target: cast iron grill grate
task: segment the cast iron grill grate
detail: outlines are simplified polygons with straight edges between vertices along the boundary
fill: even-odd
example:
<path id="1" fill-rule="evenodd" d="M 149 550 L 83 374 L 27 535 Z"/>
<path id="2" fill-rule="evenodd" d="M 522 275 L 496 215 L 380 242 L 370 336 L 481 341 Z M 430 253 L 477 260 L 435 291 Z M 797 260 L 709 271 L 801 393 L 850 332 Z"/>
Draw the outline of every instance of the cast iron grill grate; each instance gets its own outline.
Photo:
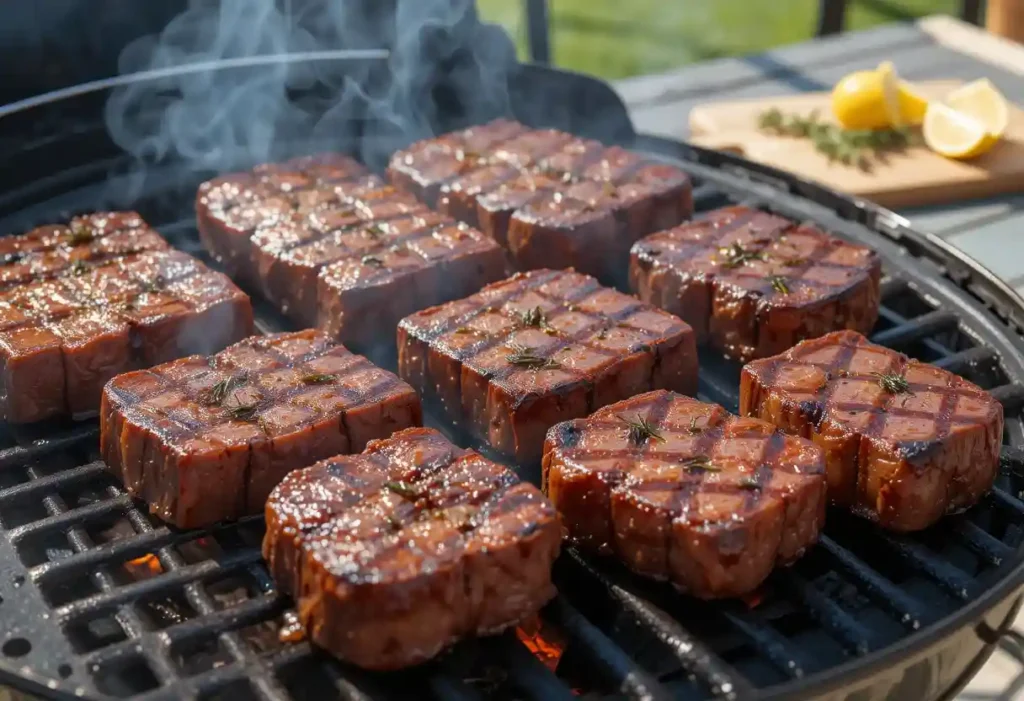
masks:
<path id="1" fill-rule="evenodd" d="M 880 655 L 942 627 L 952 614 L 972 604 L 1018 569 L 1024 543 L 1024 384 L 1024 371 L 965 293 L 929 277 L 942 261 L 893 255 L 893 245 L 833 206 L 782 196 L 762 183 L 715 171 L 698 162 L 683 162 L 697 179 L 695 198 L 699 212 L 737 202 L 817 221 L 828 229 L 877 244 L 887 259 L 882 312 L 873 340 L 964 375 L 995 394 L 1007 410 L 1003 467 L 995 489 L 975 508 L 916 536 L 890 535 L 843 513 L 830 513 L 824 537 L 795 567 L 775 572 L 755 598 L 709 605 L 679 595 L 664 585 L 638 578 L 612 563 L 584 558 L 569 549 L 555 566 L 560 594 L 527 629 L 460 645 L 435 663 L 393 675 L 368 674 L 330 660 L 303 642 L 282 642 L 277 632 L 293 619 L 260 561 L 261 518 L 203 531 L 180 532 L 160 523 L 129 497 L 97 459 L 95 422 L 0 429 L 0 617 L 6 624 L 0 644 L 0 675 L 16 675 L 36 692 L 62 696 L 281 700 L 295 698 L 645 698 L 774 697 L 842 676 L 851 665 L 870 666 Z M 192 223 L 191 198 L 195 183 L 144 194 L 137 208 L 179 248 L 202 255 Z M 705 352 L 701 359 L 701 397 L 736 410 L 739 365 Z M 257 302 L 258 325 L 264 332 L 289 328 L 268 305 Z M 953 684 L 955 680 L 904 678 L 907 684 Z M 64 198 L 63 205 L 72 210 L 83 202 Z M 91 209 L 105 204 L 86 199 Z"/>

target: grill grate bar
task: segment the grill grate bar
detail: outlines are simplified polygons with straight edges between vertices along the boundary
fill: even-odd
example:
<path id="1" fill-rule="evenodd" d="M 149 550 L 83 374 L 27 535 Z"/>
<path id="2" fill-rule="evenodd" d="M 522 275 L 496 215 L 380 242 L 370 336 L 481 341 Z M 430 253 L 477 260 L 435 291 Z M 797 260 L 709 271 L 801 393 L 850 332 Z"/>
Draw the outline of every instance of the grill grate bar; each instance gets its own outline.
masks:
<path id="1" fill-rule="evenodd" d="M 291 697 L 236 631 L 223 631 L 216 635 L 220 643 L 236 662 L 232 667 L 240 666 L 246 668 L 246 677 L 259 698 L 265 701 L 287 701 Z M 190 581 L 185 577 L 188 582 L 184 588 L 185 596 L 189 603 L 203 619 L 212 616 L 217 610 L 215 603 L 200 581 Z M 256 548 L 244 548 L 225 556 L 213 564 L 213 573 L 228 573 L 260 559 L 261 553 Z M 164 576 L 168 578 L 176 575 L 182 580 L 182 572 L 189 572 L 194 566 L 186 565 L 182 557 L 170 545 L 157 550 L 158 558 L 167 571 Z M 137 508 L 133 508 L 127 515 L 138 533 L 147 533 L 153 531 L 153 526 Z M 210 631 L 216 634 L 215 628 Z"/>
<path id="2" fill-rule="evenodd" d="M 507 633 L 496 638 L 481 640 L 488 658 L 502 660 L 506 663 L 504 667 L 508 673 L 508 681 L 517 689 L 531 698 L 546 700 L 554 700 L 571 701 L 576 698 L 572 691 L 563 681 L 553 674 L 513 636 Z"/>
<path id="3" fill-rule="evenodd" d="M 904 278 L 897 276 L 885 276 L 880 283 L 880 299 L 883 301 L 904 292 L 908 289 L 908 283 Z"/>
<path id="4" fill-rule="evenodd" d="M 857 580 L 859 587 L 872 596 L 876 603 L 889 611 L 903 624 L 913 630 L 917 630 L 925 618 L 921 610 L 920 603 L 908 596 L 894 584 L 878 573 L 869 565 L 826 535 L 821 535 L 817 544 L 820 549 L 828 553 L 834 563 L 838 565 L 851 578 Z"/>
<path id="5" fill-rule="evenodd" d="M 1019 515 L 1024 515 L 1024 502 L 999 487 L 993 487 L 985 498 L 994 500 L 1009 509 L 1015 512 Z"/>
<path id="6" fill-rule="evenodd" d="M 108 473 L 106 467 L 101 461 L 98 461 L 14 485 L 0 491 L 0 503 L 34 497 L 41 492 L 48 492 L 60 487 L 66 488 L 75 485 L 79 482 L 92 479 L 99 475 Z"/>
<path id="7" fill-rule="evenodd" d="M 174 678 L 174 667 L 165 650 L 142 638 L 145 626 L 132 601 L 117 610 L 115 617 L 127 635 L 138 639 L 138 646 L 151 663 L 151 670 L 161 682 L 165 683 Z M 67 539 L 75 552 L 81 553 L 94 547 L 92 540 L 81 527 L 72 525 L 67 530 Z M 117 584 L 109 572 L 99 567 L 90 577 L 103 592 L 111 592 L 116 590 Z M 63 500 L 57 494 L 49 494 L 42 499 L 44 507 L 54 518 L 62 513 L 69 513 Z M 29 468 L 28 473 L 31 478 L 35 478 L 37 473 L 35 468 Z"/>
<path id="8" fill-rule="evenodd" d="M 957 316 L 945 310 L 934 310 L 875 334 L 871 338 L 872 342 L 889 347 L 899 347 L 934 335 L 948 329 L 957 327 L 959 322 Z"/>
<path id="9" fill-rule="evenodd" d="M 977 583 L 960 570 L 935 557 L 921 544 L 906 538 L 891 535 L 881 531 L 875 531 L 876 536 L 902 558 L 910 563 L 915 570 L 926 575 L 955 597 L 966 600 L 977 594 Z"/>
<path id="10" fill-rule="evenodd" d="M 563 596 L 558 595 L 545 609 L 572 639 L 582 645 L 581 654 L 594 664 L 595 671 L 607 675 L 609 683 L 614 684 L 620 692 L 631 698 L 641 700 L 669 698 L 668 693 L 664 690 L 656 679 L 641 668 L 615 643 L 580 613 Z"/>
<path id="11" fill-rule="evenodd" d="M 932 364 L 936 366 L 958 374 L 973 365 L 995 360 L 997 356 L 991 349 L 983 346 L 977 346 L 933 361 Z"/>
<path id="12" fill-rule="evenodd" d="M 579 572 L 583 573 L 599 591 L 604 591 L 609 598 L 632 613 L 634 617 L 671 651 L 686 671 L 702 680 L 716 696 L 728 699 L 748 696 L 753 693 L 753 689 L 742 675 L 730 667 L 687 631 L 674 619 L 660 609 L 609 580 L 595 569 L 574 549 L 568 549 L 567 553 Z"/>
<path id="13" fill-rule="evenodd" d="M 804 677 L 804 671 L 797 658 L 784 638 L 768 624 L 764 622 L 756 610 L 741 611 L 737 608 L 723 611 L 723 616 L 736 628 L 782 673 L 793 678 L 800 678 Z"/>
<path id="14" fill-rule="evenodd" d="M 789 594 L 796 594 L 792 598 L 814 618 L 817 622 L 836 636 L 850 652 L 856 655 L 864 655 L 872 649 L 872 635 L 870 631 L 845 610 L 834 600 L 822 592 L 804 578 L 787 567 L 776 571 L 776 578 L 782 585 L 781 589 Z"/>
<path id="15" fill-rule="evenodd" d="M 85 506 L 56 513 L 52 515 L 15 528 L 9 531 L 12 542 L 17 542 L 30 535 L 53 530 L 64 530 L 76 524 L 87 523 L 95 519 L 115 513 L 124 513 L 132 504 L 131 498 L 126 493 L 105 500 L 92 503 Z"/>
<path id="16" fill-rule="evenodd" d="M 429 675 L 426 681 L 434 696 L 449 701 L 479 701 L 483 698 L 477 691 L 461 680 L 447 674 L 436 673 Z"/>
<path id="17" fill-rule="evenodd" d="M 1013 549 L 988 533 L 966 518 L 961 518 L 954 532 L 972 551 L 984 558 L 987 563 L 992 566 L 999 566 L 1006 557 L 1012 555 Z"/>
<path id="18" fill-rule="evenodd" d="M 77 444 L 89 439 L 98 437 L 99 431 L 98 426 L 91 424 L 86 424 L 82 426 L 76 426 L 63 433 L 55 433 L 51 436 L 33 441 L 27 445 L 18 445 L 0 450 L 0 469 L 13 465 L 21 465 L 38 458 L 54 453 L 68 450 Z"/>
<path id="19" fill-rule="evenodd" d="M 94 548 L 60 560 L 45 562 L 29 570 L 29 575 L 35 582 L 40 583 L 54 579 L 69 578 L 87 571 L 91 568 L 111 561 L 131 559 L 145 555 L 175 540 L 177 536 L 169 531 L 165 526 L 151 532 L 134 537 L 116 541 L 103 548 Z"/>
<path id="20" fill-rule="evenodd" d="M 217 575 L 225 574 L 260 560 L 261 555 L 258 549 L 240 549 L 226 554 L 217 562 L 209 561 L 171 569 L 160 576 L 127 584 L 112 590 L 93 595 L 54 609 L 54 614 L 58 620 L 65 622 L 81 616 L 99 613 L 135 599 L 171 592 L 197 580 L 207 579 Z"/>
<path id="21" fill-rule="evenodd" d="M 1009 383 L 989 390 L 993 397 L 1002 404 L 1006 412 L 1013 412 L 1024 406 L 1024 386 L 1016 383 Z"/>

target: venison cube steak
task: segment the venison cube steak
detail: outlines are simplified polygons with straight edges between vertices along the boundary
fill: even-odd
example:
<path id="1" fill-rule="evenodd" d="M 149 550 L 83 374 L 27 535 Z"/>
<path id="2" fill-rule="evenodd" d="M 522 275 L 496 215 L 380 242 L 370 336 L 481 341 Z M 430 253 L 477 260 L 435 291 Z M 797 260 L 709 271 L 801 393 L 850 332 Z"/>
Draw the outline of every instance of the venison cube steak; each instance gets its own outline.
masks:
<path id="1" fill-rule="evenodd" d="M 743 361 L 780 353 L 800 341 L 844 328 L 867 333 L 875 324 L 879 311 L 881 265 L 879 257 L 870 249 L 835 238 L 810 225 L 796 224 L 784 218 L 738 205 L 711 212 L 706 217 L 644 238 L 632 248 L 630 271 L 631 287 L 642 299 L 683 318 L 696 330 L 699 342 L 708 342 L 732 358 Z"/>
<path id="2" fill-rule="evenodd" d="M 517 269 L 572 268 L 611 284 L 625 281 L 625 259 L 631 244 L 646 234 L 678 224 L 692 213 L 692 187 L 686 173 L 674 167 L 650 161 L 626 150 L 554 130 L 532 130 L 509 120 L 498 121 L 416 143 L 392 157 L 388 171 L 389 180 L 445 213 L 478 228 L 507 249 Z"/>
<path id="3" fill-rule="evenodd" d="M 541 270 L 518 274 L 465 299 L 427 309 L 403 319 L 399 327 L 399 373 L 456 424 L 522 464 L 536 463 L 540 459 L 546 430 L 559 421 L 585 416 L 599 407 L 656 387 L 694 393 L 697 386 L 697 358 L 693 332 L 683 321 L 626 295 L 600 286 L 594 278 L 569 271 Z"/>
<path id="4" fill-rule="evenodd" d="M 260 290 L 300 326 L 318 326 L 336 339 L 360 349 L 393 342 L 391 331 L 401 318 L 424 307 L 464 296 L 503 276 L 505 265 L 502 249 L 478 231 L 428 209 L 411 194 L 397 190 L 350 159 L 334 154 L 258 167 L 254 172 L 224 176 L 201 186 L 196 203 L 204 243 L 246 283 Z"/>
<path id="5" fill-rule="evenodd" d="M 122 480 L 129 493 L 148 502 L 152 512 L 178 527 L 191 528 L 261 512 L 270 492 L 288 472 L 331 455 L 361 451 L 368 441 L 422 423 L 420 400 L 407 384 L 314 330 L 247 338 L 210 357 L 196 356 L 115 377 L 104 389 L 101 413 L 101 451 L 105 462 Z"/>
<path id="6" fill-rule="evenodd" d="M 732 416 L 721 407 L 659 389 L 603 408 L 589 417 L 557 424 L 548 432 L 543 457 L 543 482 L 545 491 L 561 515 L 570 540 L 591 551 L 614 555 L 639 574 L 669 581 L 678 588 L 700 598 L 737 597 L 754 591 L 777 565 L 792 563 L 816 540 L 824 522 L 826 502 L 825 462 L 822 449 L 807 440 L 787 435 L 767 421 Z"/>
<path id="7" fill-rule="evenodd" d="M 0 418 L 10 423 L 25 423 L 67 415 L 83 417 L 98 411 L 103 385 L 116 374 L 195 353 L 214 352 L 252 333 L 252 312 L 249 299 L 225 276 L 211 270 L 194 258 L 173 249 L 134 212 L 95 213 L 74 218 L 69 225 L 44 226 L 22 235 L 0 239 Z"/>
<path id="8" fill-rule="evenodd" d="M 791 433 L 810 438 L 825 450 L 830 500 L 895 531 L 914 531 L 926 528 L 945 514 L 960 511 L 974 504 L 991 487 L 997 474 L 1003 429 L 1003 407 L 991 395 L 957 375 L 874 344 L 856 332 L 842 331 L 801 343 L 781 355 L 752 362 L 742 370 L 740 394 L 740 414 L 765 419 Z"/>
<path id="9" fill-rule="evenodd" d="M 413 428 L 370 443 L 362 454 L 334 457 L 288 475 L 272 493 L 266 505 L 267 530 L 263 544 L 264 557 L 281 590 L 293 596 L 308 639 L 344 660 L 368 669 L 392 670 L 423 662 L 462 637 L 498 633 L 537 612 L 555 593 L 550 570 L 560 548 L 561 532 L 557 512 L 534 485 L 520 481 L 512 471 L 473 452 L 456 447 L 435 430 Z"/>

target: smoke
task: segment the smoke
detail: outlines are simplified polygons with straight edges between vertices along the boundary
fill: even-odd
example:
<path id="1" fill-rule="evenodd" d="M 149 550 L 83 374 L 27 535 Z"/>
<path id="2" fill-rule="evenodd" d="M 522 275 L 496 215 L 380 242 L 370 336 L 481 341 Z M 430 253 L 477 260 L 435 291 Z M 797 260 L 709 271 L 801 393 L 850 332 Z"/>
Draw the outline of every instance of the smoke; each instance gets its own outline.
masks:
<path id="1" fill-rule="evenodd" d="M 175 161 L 197 170 L 223 170 L 320 150 L 351 151 L 373 165 L 410 141 L 510 112 L 506 82 L 515 62 L 514 48 L 502 30 L 479 23 L 471 0 L 191 0 L 187 10 L 172 20 L 159 35 L 145 36 L 129 45 L 119 57 L 121 74 L 149 71 L 154 77 L 129 83 L 115 90 L 106 105 L 105 118 L 112 140 L 145 165 Z M 293 60 L 277 60 L 287 53 Z"/>

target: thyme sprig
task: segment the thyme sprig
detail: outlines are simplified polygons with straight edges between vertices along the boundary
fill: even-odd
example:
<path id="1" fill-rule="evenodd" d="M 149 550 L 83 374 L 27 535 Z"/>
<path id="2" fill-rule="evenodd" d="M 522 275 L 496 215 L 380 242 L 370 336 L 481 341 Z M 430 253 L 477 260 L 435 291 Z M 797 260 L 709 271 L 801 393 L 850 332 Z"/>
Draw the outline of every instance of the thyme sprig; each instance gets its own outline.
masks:
<path id="1" fill-rule="evenodd" d="M 912 394 L 907 380 L 902 374 L 894 373 L 879 373 L 875 372 L 871 375 L 878 379 L 878 384 L 887 392 L 891 394 Z"/>
<path id="2" fill-rule="evenodd" d="M 248 404 L 237 404 L 229 409 L 229 413 L 233 419 L 247 422 L 255 419 L 258 409 L 258 404 L 254 403 Z"/>
<path id="3" fill-rule="evenodd" d="M 554 367 L 559 366 L 557 362 L 550 358 L 546 358 L 537 354 L 536 350 L 517 343 L 512 343 L 507 346 L 511 352 L 506 357 L 507 362 L 517 366 L 537 369 Z"/>
<path id="4" fill-rule="evenodd" d="M 95 237 L 95 231 L 87 224 L 81 221 L 75 221 L 70 224 L 70 244 L 77 245 L 92 242 Z"/>
<path id="5" fill-rule="evenodd" d="M 781 294 L 790 294 L 790 289 L 786 277 L 775 274 L 771 274 L 768 278 L 770 284 L 773 290 Z"/>
<path id="6" fill-rule="evenodd" d="M 721 472 L 722 468 L 713 463 L 708 456 L 702 455 L 686 459 L 681 462 L 682 467 L 689 471 L 712 472 Z"/>
<path id="7" fill-rule="evenodd" d="M 752 491 L 760 491 L 763 487 L 755 478 L 749 477 L 743 477 L 738 483 L 738 487 L 745 490 Z"/>
<path id="8" fill-rule="evenodd" d="M 301 381 L 305 384 L 310 384 L 314 385 L 323 384 L 329 384 L 333 382 L 337 379 L 337 375 L 320 373 L 309 373 L 301 376 Z"/>
<path id="9" fill-rule="evenodd" d="M 809 139 L 817 151 L 827 156 L 830 162 L 839 162 L 848 166 L 854 166 L 867 171 L 871 169 L 871 162 L 889 152 L 901 151 L 920 142 L 920 136 L 907 127 L 897 127 L 885 129 L 848 129 L 819 120 L 819 114 L 814 110 L 806 116 L 795 114 L 786 114 L 777 108 L 772 108 L 760 114 L 758 120 L 758 128 L 765 133 L 781 136 Z"/>
<path id="10" fill-rule="evenodd" d="M 518 320 L 521 325 L 529 327 L 545 328 L 549 324 L 545 313 L 539 305 L 534 307 L 524 310 L 517 314 Z"/>
<path id="11" fill-rule="evenodd" d="M 635 419 L 631 420 L 621 416 L 618 417 L 628 426 L 628 437 L 630 441 L 639 446 L 649 440 L 653 440 L 664 442 L 665 438 L 647 419 L 637 414 Z"/>
<path id="12" fill-rule="evenodd" d="M 220 405 L 229 394 L 246 382 L 246 375 L 243 373 L 238 373 L 225 378 L 219 381 L 203 394 L 202 399 L 205 404 L 210 405 Z"/>
<path id="13" fill-rule="evenodd" d="M 723 264 L 725 268 L 735 268 L 746 264 L 753 261 L 762 261 L 766 258 L 764 252 L 760 251 L 754 251 L 744 248 L 739 242 L 735 242 L 729 246 L 719 248 L 719 254 L 725 257 Z"/>
<path id="14" fill-rule="evenodd" d="M 408 500 L 415 501 L 422 497 L 422 493 L 412 485 L 402 481 L 391 480 L 384 483 L 384 487 L 388 490 Z"/>

